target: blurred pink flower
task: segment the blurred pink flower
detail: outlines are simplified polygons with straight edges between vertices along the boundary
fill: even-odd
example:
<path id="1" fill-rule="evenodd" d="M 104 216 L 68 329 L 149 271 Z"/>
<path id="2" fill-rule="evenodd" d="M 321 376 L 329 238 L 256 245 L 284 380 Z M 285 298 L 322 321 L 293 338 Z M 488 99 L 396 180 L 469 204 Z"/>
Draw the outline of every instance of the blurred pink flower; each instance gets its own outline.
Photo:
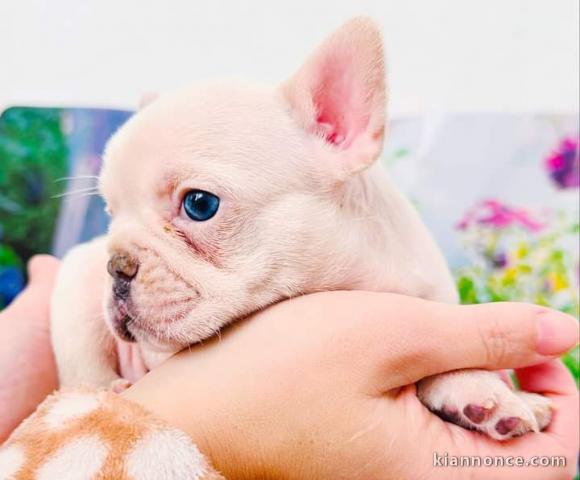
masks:
<path id="1" fill-rule="evenodd" d="M 580 186 L 580 155 L 578 138 L 570 137 L 564 137 L 561 141 L 557 148 L 544 160 L 545 167 L 552 180 L 558 188 L 563 189 L 574 188 Z"/>
<path id="2" fill-rule="evenodd" d="M 490 226 L 494 228 L 499 229 L 515 226 L 519 226 L 531 232 L 537 232 L 541 230 L 544 225 L 534 219 L 523 209 L 515 209 L 503 204 L 497 200 L 489 199 L 481 202 L 467 212 L 457 225 L 457 229 L 464 230 L 475 224 Z"/>

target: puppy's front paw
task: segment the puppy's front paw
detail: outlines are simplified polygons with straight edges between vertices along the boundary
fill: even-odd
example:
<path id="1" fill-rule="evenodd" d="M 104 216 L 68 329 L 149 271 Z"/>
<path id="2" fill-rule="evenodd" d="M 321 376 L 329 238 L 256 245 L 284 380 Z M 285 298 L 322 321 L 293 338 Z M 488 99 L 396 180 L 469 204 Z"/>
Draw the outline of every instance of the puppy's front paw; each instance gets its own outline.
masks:
<path id="1" fill-rule="evenodd" d="M 122 393 L 132 385 L 131 382 L 123 378 L 118 378 L 111 382 L 111 383 L 109 387 L 109 391 L 115 393 Z"/>
<path id="2" fill-rule="evenodd" d="M 496 373 L 478 370 L 464 370 L 431 377 L 423 380 L 418 384 L 418 395 L 422 402 L 431 410 L 443 418 L 466 428 L 480 431 L 497 440 L 505 440 L 533 431 L 537 432 L 545 428 L 551 421 L 553 407 L 549 399 L 540 395 L 526 392 L 516 392 L 510 389 Z"/>

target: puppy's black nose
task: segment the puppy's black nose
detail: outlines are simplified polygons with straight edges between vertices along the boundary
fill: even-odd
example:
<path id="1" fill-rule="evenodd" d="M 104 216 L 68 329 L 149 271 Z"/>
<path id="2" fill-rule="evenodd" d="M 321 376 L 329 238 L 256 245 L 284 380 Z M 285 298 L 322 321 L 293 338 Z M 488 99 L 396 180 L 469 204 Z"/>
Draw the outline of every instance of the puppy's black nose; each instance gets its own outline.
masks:
<path id="1" fill-rule="evenodd" d="M 108 273 L 114 278 L 113 293 L 118 299 L 125 300 L 128 298 L 130 290 L 130 282 L 136 275 L 138 271 L 139 265 L 138 261 L 132 257 L 124 253 L 117 253 L 112 256 L 108 262 L 107 267 Z"/>
<path id="2" fill-rule="evenodd" d="M 140 265 L 136 259 L 124 253 L 115 253 L 110 258 L 107 265 L 107 272 L 116 280 L 124 280 L 128 282 L 136 276 Z"/>

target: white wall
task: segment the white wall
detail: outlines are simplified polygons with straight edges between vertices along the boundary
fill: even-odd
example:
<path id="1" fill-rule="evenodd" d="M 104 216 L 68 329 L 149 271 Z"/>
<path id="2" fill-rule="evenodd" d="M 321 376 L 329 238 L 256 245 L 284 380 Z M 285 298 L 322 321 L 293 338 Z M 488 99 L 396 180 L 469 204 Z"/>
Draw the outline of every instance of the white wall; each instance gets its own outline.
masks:
<path id="1" fill-rule="evenodd" d="M 316 43 L 350 16 L 363 13 L 373 15 L 383 27 L 387 46 L 391 92 L 391 112 L 397 114 L 421 111 L 472 111 L 477 110 L 577 112 L 579 99 L 578 0 L 292 0 L 232 1 L 165 0 L 2 0 L 0 4 L 0 104 L 83 105 L 133 107 L 142 91 L 169 88 L 198 79 L 216 76 L 239 75 L 266 81 L 279 81 L 293 71 Z"/>

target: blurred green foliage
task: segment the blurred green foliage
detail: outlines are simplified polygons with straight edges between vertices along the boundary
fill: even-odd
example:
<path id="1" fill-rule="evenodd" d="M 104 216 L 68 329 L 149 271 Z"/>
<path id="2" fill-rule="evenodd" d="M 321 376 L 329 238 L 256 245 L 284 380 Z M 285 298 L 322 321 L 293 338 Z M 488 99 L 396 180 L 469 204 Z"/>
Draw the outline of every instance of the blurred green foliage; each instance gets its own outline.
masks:
<path id="1" fill-rule="evenodd" d="M 67 171 L 67 144 L 61 128 L 61 109 L 23 108 L 19 107 L 6 110 L 0 118 L 0 253 L 0 265 L 23 265 L 30 256 L 39 252 L 49 252 L 60 202 L 54 198 L 61 188 L 54 180 L 65 176 Z"/>
<path id="2" fill-rule="evenodd" d="M 456 272 L 457 285 L 462 304 L 470 304 L 503 301 L 523 301 L 551 307 L 577 317 L 580 313 L 578 278 L 578 237 L 579 227 L 576 219 L 571 220 L 564 215 L 556 215 L 538 231 L 533 231 L 519 226 L 501 227 L 496 225 L 473 222 L 464 229 L 464 237 L 466 248 L 472 255 L 472 262 Z M 579 385 L 580 379 L 580 351 L 577 347 L 563 356 L 563 360 Z"/>

